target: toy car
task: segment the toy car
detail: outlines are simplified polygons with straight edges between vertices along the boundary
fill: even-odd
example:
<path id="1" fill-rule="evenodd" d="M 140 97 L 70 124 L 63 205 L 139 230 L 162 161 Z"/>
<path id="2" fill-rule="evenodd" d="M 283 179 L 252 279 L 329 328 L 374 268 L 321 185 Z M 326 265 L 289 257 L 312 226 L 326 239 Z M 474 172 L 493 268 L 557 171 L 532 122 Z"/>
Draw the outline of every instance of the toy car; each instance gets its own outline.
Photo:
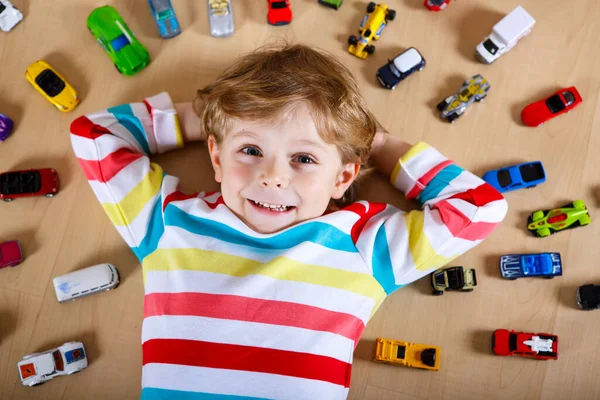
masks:
<path id="1" fill-rule="evenodd" d="M 59 182 L 57 172 L 53 169 L 45 168 L 47 169 L 29 170 L 13 171 L 0 174 L 0 199 L 6 202 L 9 202 L 17 198 L 24 197 L 40 196 L 53 197 L 58 191 L 58 186 Z"/>
<path id="2" fill-rule="evenodd" d="M 162 38 L 171 38 L 181 34 L 181 29 L 170 0 L 148 0 L 148 3 Z"/>
<path id="3" fill-rule="evenodd" d="M 88 362 L 83 344 L 80 342 L 68 342 L 56 348 L 41 353 L 37 353 L 26 355 L 18 364 L 19 375 L 24 386 L 36 386 L 44 383 L 58 376 L 74 374 L 84 369 L 88 366 Z"/>
<path id="4" fill-rule="evenodd" d="M 25 73 L 25 77 L 36 90 L 40 93 L 58 109 L 62 112 L 68 112 L 74 109 L 79 103 L 80 99 L 77 92 L 54 68 L 44 61 L 39 60 L 33 63 L 28 67 Z"/>
<path id="5" fill-rule="evenodd" d="M 112 60 L 117 70 L 121 73 L 128 76 L 135 74 L 147 66 L 150 60 L 149 54 L 147 50 L 136 38 L 115 8 L 107 5 L 94 9 L 87 18 L 87 25 L 89 30 Z"/>
<path id="6" fill-rule="evenodd" d="M 290 7 L 289 0 L 267 0 L 268 6 L 267 20 L 270 25 L 274 25 L 276 26 L 289 24 L 292 20 L 292 12 Z"/>
<path id="7" fill-rule="evenodd" d="M 493 332 L 492 339 L 492 349 L 495 354 L 501 356 L 510 356 L 512 355 L 524 357 L 528 357 L 540 360 L 558 359 L 558 336 L 544 333 L 526 333 L 511 331 L 504 329 L 499 329 Z"/>
<path id="8" fill-rule="evenodd" d="M 343 0 L 318 0 L 318 3 L 332 8 L 336 10 L 340 8 L 343 2 Z"/>
<path id="9" fill-rule="evenodd" d="M 0 115 L 0 141 L 2 141 L 6 140 L 11 133 L 13 128 L 13 122 L 8 116 L 1 114 Z"/>
<path id="10" fill-rule="evenodd" d="M 575 87 L 571 87 L 559 90 L 548 98 L 538 101 L 527 106 L 522 110 L 521 115 L 522 122 L 527 126 L 536 127 L 557 116 L 571 111 L 575 107 L 582 103 L 582 98 Z"/>
<path id="11" fill-rule="evenodd" d="M 440 112 L 441 118 L 446 120 L 451 123 L 464 114 L 468 106 L 472 104 L 474 101 L 479 102 L 485 98 L 490 88 L 490 84 L 481 75 L 477 74 L 468 80 L 464 82 L 457 94 L 448 97 L 437 105 L 437 108 Z"/>
<path id="12" fill-rule="evenodd" d="M 377 338 L 375 348 L 374 361 L 384 363 L 407 366 L 416 368 L 420 368 L 438 371 L 440 366 L 440 348 L 435 346 L 424 345 L 389 339 Z"/>
<path id="13" fill-rule="evenodd" d="M 591 284 L 587 284 L 579 287 L 577 292 L 576 299 L 578 306 L 584 310 L 591 310 L 600 308 L 600 286 Z"/>
<path id="14" fill-rule="evenodd" d="M 376 75 L 382 86 L 388 89 L 395 89 L 398 84 L 416 71 L 421 71 L 425 67 L 426 61 L 417 49 L 416 50 L 413 46 L 397 56 L 392 60 L 388 60 L 387 64 L 383 66 L 377 71 Z"/>
<path id="15" fill-rule="evenodd" d="M 489 171 L 482 176 L 483 180 L 502 193 L 519 189 L 534 187 L 546 181 L 545 171 L 541 161 L 533 161 L 535 162 L 524 163 L 495 170 Z"/>
<path id="16" fill-rule="evenodd" d="M 371 1 L 367 7 L 367 12 L 360 25 L 359 29 L 360 39 L 354 35 L 349 36 L 348 42 L 349 46 L 348 51 L 352 54 L 362 59 L 366 59 L 369 54 L 373 54 L 375 50 L 375 46 L 369 44 L 371 40 L 378 40 L 382 33 L 388 22 L 394 20 L 396 15 L 396 11 L 388 8 L 386 4 L 377 4 Z"/>
<path id="17" fill-rule="evenodd" d="M 450 1 L 451 0 L 425 0 L 424 5 L 431 11 L 440 11 L 446 8 Z"/>
<path id="18" fill-rule="evenodd" d="M 591 222 L 591 218 L 583 200 L 577 200 L 560 208 L 549 210 L 543 210 L 534 212 L 528 219 L 528 230 L 539 237 L 545 237 L 559 231 L 587 225 Z"/>
<path id="19" fill-rule="evenodd" d="M 23 18 L 23 14 L 19 10 L 14 7 L 10 1 L 6 0 L 0 0 L 0 31 L 8 32 L 14 28 Z"/>
<path id="20" fill-rule="evenodd" d="M 500 272 L 503 278 L 513 280 L 523 277 L 543 277 L 547 279 L 551 279 L 555 276 L 562 276 L 562 265 L 560 253 L 553 252 L 551 253 L 525 254 L 515 254 L 505 255 L 500 257 Z"/>
<path id="21" fill-rule="evenodd" d="M 15 240 L 2 243 L 0 243 L 0 268 L 10 267 L 14 267 L 20 264 L 24 259 L 22 251 L 18 241 Z"/>
<path id="22" fill-rule="evenodd" d="M 234 21 L 231 0 L 208 0 L 210 30 L 212 36 L 221 37 L 232 35 L 234 31 Z"/>
<path id="23" fill-rule="evenodd" d="M 477 286 L 476 271 L 473 269 L 466 269 L 461 266 L 457 266 L 457 267 L 443 268 L 436 271 L 431 274 L 431 282 L 433 289 L 433 295 L 443 295 L 445 291 L 458 291 L 469 292 L 473 291 L 473 288 Z"/>

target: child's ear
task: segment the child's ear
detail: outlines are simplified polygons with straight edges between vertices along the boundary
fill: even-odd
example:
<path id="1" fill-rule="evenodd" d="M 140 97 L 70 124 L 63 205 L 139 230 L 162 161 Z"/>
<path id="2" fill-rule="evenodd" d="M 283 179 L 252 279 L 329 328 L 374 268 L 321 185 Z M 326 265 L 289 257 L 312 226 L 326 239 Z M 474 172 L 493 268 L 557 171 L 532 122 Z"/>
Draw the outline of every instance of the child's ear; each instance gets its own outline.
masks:
<path id="1" fill-rule="evenodd" d="M 215 180 L 219 183 L 221 183 L 222 179 L 220 155 L 220 152 L 216 138 L 214 135 L 210 135 L 207 142 L 208 144 L 208 149 L 211 160 L 212 165 L 215 172 Z"/>
<path id="2" fill-rule="evenodd" d="M 336 199 L 340 199 L 344 194 L 357 177 L 359 173 L 361 167 L 361 163 L 348 163 L 343 165 L 339 173 L 332 193 L 331 198 Z"/>

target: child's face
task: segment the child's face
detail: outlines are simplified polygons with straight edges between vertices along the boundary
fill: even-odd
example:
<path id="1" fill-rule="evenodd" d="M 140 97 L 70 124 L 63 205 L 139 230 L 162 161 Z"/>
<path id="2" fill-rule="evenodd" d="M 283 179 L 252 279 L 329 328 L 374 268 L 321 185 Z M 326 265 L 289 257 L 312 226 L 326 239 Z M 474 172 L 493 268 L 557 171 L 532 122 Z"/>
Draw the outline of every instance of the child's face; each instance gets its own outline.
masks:
<path id="1" fill-rule="evenodd" d="M 340 198 L 356 177 L 360 168 L 360 164 L 350 163 L 343 165 L 337 147 L 322 140 L 306 106 L 299 106 L 277 123 L 255 122 L 235 119 L 230 131 L 218 146 L 214 137 L 209 138 L 209 150 L 215 173 L 215 180 L 221 183 L 221 191 L 225 204 L 252 229 L 260 233 L 273 233 L 303 221 L 321 216 L 326 210 L 331 199 Z"/>

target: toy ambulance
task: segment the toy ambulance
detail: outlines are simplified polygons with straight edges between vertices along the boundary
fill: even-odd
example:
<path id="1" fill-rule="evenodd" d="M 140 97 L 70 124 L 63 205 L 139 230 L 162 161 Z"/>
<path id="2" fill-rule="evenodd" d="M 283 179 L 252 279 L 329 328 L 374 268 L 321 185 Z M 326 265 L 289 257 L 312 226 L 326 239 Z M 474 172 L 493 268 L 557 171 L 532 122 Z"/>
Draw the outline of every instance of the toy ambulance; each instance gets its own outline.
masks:
<path id="1" fill-rule="evenodd" d="M 536 23 L 535 19 L 521 6 L 517 6 L 514 10 L 507 15 L 493 27 L 492 33 L 487 37 L 477 46 L 475 51 L 477 59 L 482 62 L 488 64 L 492 63 L 503 54 L 508 51 L 522 38 L 528 34 Z"/>
<path id="2" fill-rule="evenodd" d="M 376 341 L 374 361 L 384 363 L 399 365 L 438 371 L 440 366 L 440 348 L 435 346 L 424 345 L 389 339 L 377 338 Z"/>

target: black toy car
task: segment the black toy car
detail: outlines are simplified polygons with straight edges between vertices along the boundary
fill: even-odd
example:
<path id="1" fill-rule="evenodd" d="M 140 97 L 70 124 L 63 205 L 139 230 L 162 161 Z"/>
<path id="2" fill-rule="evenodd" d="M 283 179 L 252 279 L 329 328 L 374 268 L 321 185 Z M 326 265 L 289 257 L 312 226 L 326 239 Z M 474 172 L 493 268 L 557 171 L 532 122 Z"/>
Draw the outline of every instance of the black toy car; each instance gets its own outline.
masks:
<path id="1" fill-rule="evenodd" d="M 577 293 L 576 299 L 579 306 L 581 308 L 584 310 L 591 310 L 595 309 L 600 308 L 600 285 L 587 284 L 579 287 Z"/>

